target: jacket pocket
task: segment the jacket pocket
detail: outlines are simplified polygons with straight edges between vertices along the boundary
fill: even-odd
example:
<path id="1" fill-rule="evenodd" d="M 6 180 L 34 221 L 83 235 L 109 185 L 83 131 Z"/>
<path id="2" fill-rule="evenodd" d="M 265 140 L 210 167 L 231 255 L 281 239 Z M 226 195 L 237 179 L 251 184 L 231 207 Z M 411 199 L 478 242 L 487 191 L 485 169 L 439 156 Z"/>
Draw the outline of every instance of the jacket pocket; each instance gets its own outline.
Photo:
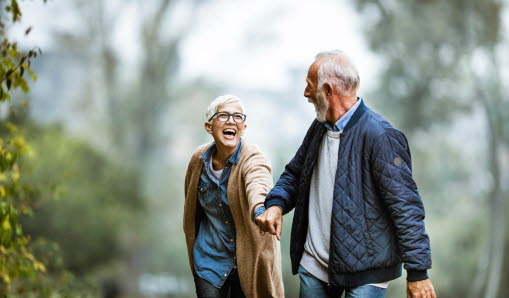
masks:
<path id="1" fill-rule="evenodd" d="M 366 249 L 367 253 L 371 256 L 375 254 L 375 250 L 374 247 L 373 242 L 369 233 L 367 226 L 366 220 L 364 216 L 362 216 L 362 222 L 364 227 L 363 232 L 364 242 Z"/>

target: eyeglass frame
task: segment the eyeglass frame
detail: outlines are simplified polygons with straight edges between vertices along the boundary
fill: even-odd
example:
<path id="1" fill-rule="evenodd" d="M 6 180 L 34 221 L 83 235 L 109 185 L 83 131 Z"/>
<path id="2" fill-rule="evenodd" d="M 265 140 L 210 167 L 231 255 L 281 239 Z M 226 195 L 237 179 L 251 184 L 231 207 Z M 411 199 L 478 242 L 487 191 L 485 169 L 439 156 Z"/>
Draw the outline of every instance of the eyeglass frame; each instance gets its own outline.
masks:
<path id="1" fill-rule="evenodd" d="M 224 111 L 220 111 L 215 113 L 209 118 L 208 122 L 210 122 L 217 114 L 221 113 L 228 114 L 228 118 L 224 121 L 218 120 L 220 122 L 226 123 L 230 118 L 231 117 L 236 124 L 240 124 L 244 123 L 247 119 L 247 115 L 242 113 L 230 113 Z M 235 121 L 234 115 L 242 115 L 244 118 L 243 122 L 237 123 L 239 122 Z"/>

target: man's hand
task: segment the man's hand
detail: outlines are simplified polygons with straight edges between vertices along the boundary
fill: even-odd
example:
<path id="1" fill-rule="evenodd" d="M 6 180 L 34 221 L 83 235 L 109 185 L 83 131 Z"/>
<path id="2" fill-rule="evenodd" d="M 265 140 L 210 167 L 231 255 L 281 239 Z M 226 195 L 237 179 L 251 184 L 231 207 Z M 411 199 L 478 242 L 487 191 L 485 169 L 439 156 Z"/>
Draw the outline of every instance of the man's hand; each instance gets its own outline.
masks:
<path id="1" fill-rule="evenodd" d="M 426 280 L 411 282 L 407 282 L 407 298 L 436 298 L 435 292 L 432 284 L 430 280 L 426 278 Z"/>
<path id="2" fill-rule="evenodd" d="M 282 209 L 278 206 L 270 206 L 266 211 L 261 214 L 255 219 L 258 226 L 262 231 L 267 232 L 273 235 L 276 235 L 277 239 L 280 240 L 282 231 L 282 219 L 283 221 L 282 213 Z"/>

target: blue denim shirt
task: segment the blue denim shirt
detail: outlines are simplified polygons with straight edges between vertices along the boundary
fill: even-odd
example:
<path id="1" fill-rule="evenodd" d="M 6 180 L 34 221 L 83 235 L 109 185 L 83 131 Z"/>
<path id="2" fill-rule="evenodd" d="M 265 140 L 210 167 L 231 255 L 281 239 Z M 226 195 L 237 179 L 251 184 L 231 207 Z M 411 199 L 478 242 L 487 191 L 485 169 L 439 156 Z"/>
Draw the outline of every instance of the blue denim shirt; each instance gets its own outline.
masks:
<path id="1" fill-rule="evenodd" d="M 201 219 L 198 235 L 193 249 L 194 257 L 194 267 L 196 274 L 218 288 L 222 286 L 232 270 L 236 267 L 235 238 L 235 227 L 228 201 L 227 194 L 227 189 L 229 176 L 232 164 L 237 164 L 239 159 L 241 146 L 241 140 L 233 155 L 228 159 L 218 182 L 210 172 L 210 164 L 212 161 L 212 155 L 215 150 L 215 144 L 213 144 L 199 157 L 204 160 L 204 164 L 198 186 L 198 199 L 200 204 L 204 211 L 204 215 Z"/>

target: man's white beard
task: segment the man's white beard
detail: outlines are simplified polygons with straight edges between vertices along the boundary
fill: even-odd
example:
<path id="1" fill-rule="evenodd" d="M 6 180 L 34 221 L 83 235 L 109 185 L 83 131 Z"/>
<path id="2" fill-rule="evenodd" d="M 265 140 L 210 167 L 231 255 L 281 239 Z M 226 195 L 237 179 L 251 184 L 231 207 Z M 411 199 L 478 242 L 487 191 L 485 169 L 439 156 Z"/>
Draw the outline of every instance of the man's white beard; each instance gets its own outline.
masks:
<path id="1" fill-rule="evenodd" d="M 326 114 L 329 106 L 329 102 L 328 101 L 318 89 L 318 91 L 316 95 L 316 102 L 312 104 L 314 104 L 317 117 L 318 122 L 325 122 L 326 120 Z"/>

